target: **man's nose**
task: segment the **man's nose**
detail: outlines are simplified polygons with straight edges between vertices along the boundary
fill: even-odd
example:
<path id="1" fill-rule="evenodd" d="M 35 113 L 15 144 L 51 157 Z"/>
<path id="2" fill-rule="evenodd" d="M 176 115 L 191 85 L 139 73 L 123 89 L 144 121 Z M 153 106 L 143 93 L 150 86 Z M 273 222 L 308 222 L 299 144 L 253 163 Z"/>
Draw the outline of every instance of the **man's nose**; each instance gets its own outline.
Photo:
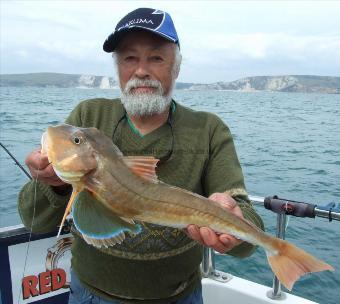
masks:
<path id="1" fill-rule="evenodd" d="M 142 79 L 148 78 L 150 77 L 150 73 L 149 69 L 148 64 L 147 62 L 143 60 L 139 60 L 139 61 L 136 67 L 134 74 L 135 77 Z"/>

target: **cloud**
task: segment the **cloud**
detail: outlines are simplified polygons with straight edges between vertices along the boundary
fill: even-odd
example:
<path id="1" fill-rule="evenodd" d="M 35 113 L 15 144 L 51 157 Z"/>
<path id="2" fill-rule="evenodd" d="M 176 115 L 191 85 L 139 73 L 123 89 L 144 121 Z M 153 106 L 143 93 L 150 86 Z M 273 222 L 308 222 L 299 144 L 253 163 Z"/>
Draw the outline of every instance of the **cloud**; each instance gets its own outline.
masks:
<path id="1" fill-rule="evenodd" d="M 95 40 L 90 41 L 86 40 L 78 41 L 66 44 L 62 41 L 46 40 L 37 43 L 37 48 L 42 52 L 49 55 L 53 56 L 57 56 L 62 58 L 76 60 L 83 59 L 87 59 L 91 60 L 91 56 L 99 51 L 97 50 L 100 49 L 98 41 L 93 41 Z"/>
<path id="2" fill-rule="evenodd" d="M 180 79 L 184 81 L 209 82 L 234 79 L 242 76 L 272 74 L 306 74 L 339 75 L 340 67 L 340 26 L 339 21 L 340 3 L 331 2 L 321 5 L 314 1 L 272 3 L 267 1 L 213 2 L 194 1 L 172 2 L 165 1 L 157 3 L 157 8 L 164 9 L 172 15 L 180 38 L 183 60 Z M 118 21 L 123 15 L 139 6 L 150 7 L 156 6 L 154 2 L 138 1 L 83 1 L 80 6 L 78 1 L 6 1 L 1 3 L 2 7 L 0 19 L 1 25 L 1 47 L 0 51 L 1 73 L 40 71 L 53 71 L 73 73 L 85 73 L 112 74 L 112 61 L 109 55 L 102 51 L 102 43 Z"/>
<path id="3" fill-rule="evenodd" d="M 251 72 L 260 75 L 267 73 L 273 74 L 291 73 L 302 74 L 307 73 L 332 74 L 336 73 L 336 69 L 340 72 L 340 35 L 330 35 L 326 36 L 314 35 L 295 35 L 283 33 L 253 33 L 249 34 L 231 33 L 229 34 L 213 34 L 209 36 L 205 36 L 205 40 L 198 40 L 197 37 L 191 37 L 188 46 L 186 42 L 182 43 L 183 58 L 184 56 L 182 72 L 189 67 L 193 74 L 199 75 L 199 71 L 204 71 L 212 70 L 210 81 L 230 79 L 231 68 Z M 218 78 L 217 74 L 222 76 L 224 72 L 224 78 Z"/>
<path id="4" fill-rule="evenodd" d="M 190 48 L 186 48 L 185 41 L 182 45 L 191 55 L 204 49 L 207 53 L 212 51 L 223 52 L 227 58 L 228 55 L 232 58 L 241 58 L 245 57 L 262 59 L 270 56 L 279 54 L 285 57 L 296 58 L 300 59 L 311 54 L 327 55 L 333 57 L 340 57 L 340 35 L 317 36 L 315 35 L 294 35 L 283 33 L 261 33 L 239 34 L 241 33 L 225 34 L 212 34 L 203 40 L 192 38 L 190 42 Z"/>
<path id="5" fill-rule="evenodd" d="M 29 58 L 29 53 L 27 51 L 23 50 L 16 50 L 15 52 L 14 50 L 14 55 L 15 55 L 21 58 L 25 59 Z"/>

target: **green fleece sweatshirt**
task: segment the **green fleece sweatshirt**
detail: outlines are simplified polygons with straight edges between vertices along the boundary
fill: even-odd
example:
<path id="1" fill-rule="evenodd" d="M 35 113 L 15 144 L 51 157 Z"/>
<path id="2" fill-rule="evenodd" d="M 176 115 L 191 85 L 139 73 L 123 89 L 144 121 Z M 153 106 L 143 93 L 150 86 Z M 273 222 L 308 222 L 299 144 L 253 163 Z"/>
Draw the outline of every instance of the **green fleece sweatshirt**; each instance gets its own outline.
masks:
<path id="1" fill-rule="evenodd" d="M 167 123 L 148 134 L 143 136 L 136 131 L 128 117 L 123 118 L 126 113 L 119 100 L 95 99 L 81 102 L 71 113 L 65 123 L 83 127 L 96 127 L 109 136 L 125 155 L 150 155 L 161 159 L 168 155 L 173 145 L 171 157 L 157 168 L 158 178 L 164 182 L 206 196 L 216 192 L 227 192 L 238 202 L 244 217 L 263 229 L 263 223 L 250 204 L 246 192 L 241 168 L 235 150 L 232 136 L 228 128 L 216 115 L 191 110 L 172 101 L 172 129 Z M 83 284 L 94 293 L 106 299 L 119 299 L 127 303 L 169 303 L 190 293 L 199 286 L 201 280 L 199 267 L 202 257 L 202 247 L 194 241 L 187 237 L 183 230 L 143 223 L 141 233 L 135 236 L 128 236 L 124 242 L 111 248 L 97 249 L 87 244 L 73 228 L 74 239 L 72 250 L 72 267 Z M 34 183 L 30 182 L 24 186 L 19 195 L 19 209 L 24 225 L 30 227 L 34 205 L 36 204 L 33 232 L 47 232 L 55 229 L 60 221 L 69 197 L 61 196 L 55 193 L 51 187 L 38 182 L 36 197 Z M 254 246 L 244 242 L 228 253 L 240 257 L 249 256 L 254 250 Z"/>

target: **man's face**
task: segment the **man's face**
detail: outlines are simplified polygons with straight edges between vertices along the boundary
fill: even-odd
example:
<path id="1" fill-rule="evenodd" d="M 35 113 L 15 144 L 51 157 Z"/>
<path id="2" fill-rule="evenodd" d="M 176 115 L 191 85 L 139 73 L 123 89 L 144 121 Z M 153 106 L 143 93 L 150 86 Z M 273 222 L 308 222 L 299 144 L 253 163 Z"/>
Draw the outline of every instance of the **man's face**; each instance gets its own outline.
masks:
<path id="1" fill-rule="evenodd" d="M 128 81 L 132 79 L 149 80 L 154 80 L 159 81 L 162 87 L 164 96 L 168 96 L 171 91 L 174 80 L 178 75 L 172 71 L 175 59 L 176 45 L 146 31 L 137 31 L 128 33 L 121 39 L 117 49 L 117 62 L 118 74 L 121 88 L 124 89 Z M 154 87 L 146 85 L 141 85 L 131 89 L 130 93 L 135 94 L 141 94 L 154 93 L 157 91 Z"/>

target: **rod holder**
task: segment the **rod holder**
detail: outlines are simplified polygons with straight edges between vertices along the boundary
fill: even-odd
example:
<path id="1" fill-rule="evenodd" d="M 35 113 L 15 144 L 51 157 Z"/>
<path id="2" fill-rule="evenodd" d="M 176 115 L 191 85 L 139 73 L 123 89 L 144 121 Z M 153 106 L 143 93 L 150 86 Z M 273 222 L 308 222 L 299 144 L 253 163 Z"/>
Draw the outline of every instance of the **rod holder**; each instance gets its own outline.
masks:
<path id="1" fill-rule="evenodd" d="M 281 239 L 285 240 L 285 234 L 287 217 L 285 213 L 279 213 L 281 214 L 277 214 L 277 219 L 276 236 Z M 284 293 L 282 293 L 281 288 L 281 284 L 277 277 L 274 274 L 273 283 L 273 289 L 268 291 L 267 296 L 271 299 L 281 299 L 284 297 Z"/>

